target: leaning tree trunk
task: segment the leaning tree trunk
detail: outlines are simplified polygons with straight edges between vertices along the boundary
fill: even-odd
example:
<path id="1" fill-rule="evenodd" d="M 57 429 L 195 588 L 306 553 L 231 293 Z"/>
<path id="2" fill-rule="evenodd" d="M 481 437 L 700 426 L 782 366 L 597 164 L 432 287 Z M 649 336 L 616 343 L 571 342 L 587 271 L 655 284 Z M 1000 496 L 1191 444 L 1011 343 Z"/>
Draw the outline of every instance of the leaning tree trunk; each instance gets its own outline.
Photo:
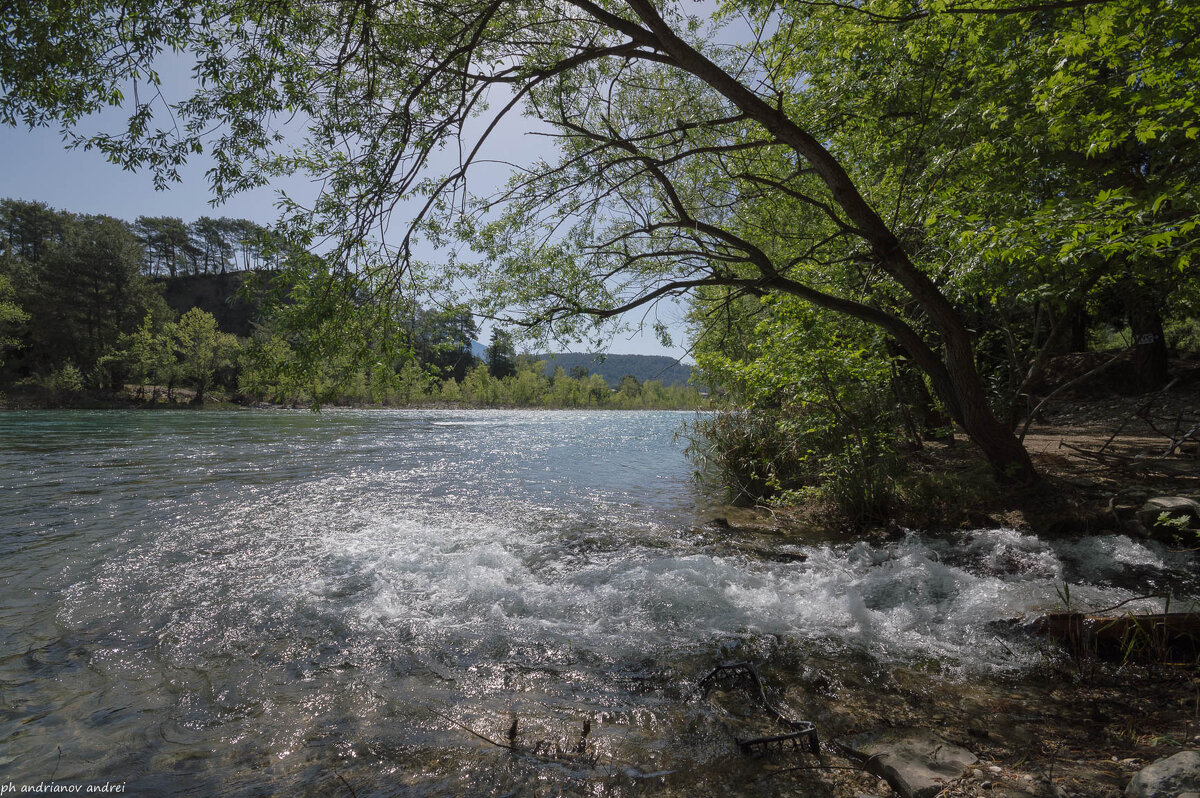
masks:
<path id="1" fill-rule="evenodd" d="M 935 390 L 969 437 L 978 445 L 1001 481 L 1028 485 L 1038 480 L 1035 468 L 1013 430 L 998 421 L 988 405 L 981 378 L 975 366 L 972 341 L 959 313 L 932 280 L 911 261 L 897 237 L 866 200 L 840 161 L 813 134 L 801 128 L 782 108 L 769 103 L 682 39 L 662 18 L 650 0 L 625 0 L 646 28 L 589 4 L 589 11 L 604 23 L 632 37 L 633 41 L 662 51 L 676 65 L 710 86 L 809 164 L 816 176 L 827 186 L 833 200 L 871 248 L 874 262 L 914 298 L 940 336 L 945 355 L 939 358 L 913 330 L 891 315 L 854 303 L 836 299 L 804 287 L 794 292 L 821 304 L 882 325 L 913 353 L 918 365 L 930 376 Z M 779 284 L 791 282 L 772 270 L 766 276 Z"/>
<path id="2" fill-rule="evenodd" d="M 877 224 L 873 249 L 881 267 L 913 296 L 941 337 L 943 352 L 939 362 L 925 365 L 920 357 L 916 360 L 930 376 L 934 389 L 967 435 L 983 452 L 999 481 L 1008 484 L 1030 485 L 1038 482 L 1038 475 L 1029 455 L 1011 427 L 1000 422 L 990 407 L 981 377 L 976 366 L 973 341 L 958 311 L 928 276 L 913 264 L 899 242 L 876 216 Z"/>
<path id="3" fill-rule="evenodd" d="M 987 402 L 977 370 L 971 362 L 969 369 L 950 367 L 952 381 L 958 397 L 961 417 L 957 419 L 969 437 L 983 452 L 998 479 L 1005 484 L 1031 485 L 1038 480 L 1038 476 L 1027 451 L 1009 426 L 1002 424 L 996 417 Z"/>
<path id="4" fill-rule="evenodd" d="M 914 364 L 929 377 L 933 392 L 942 400 L 951 416 L 984 454 L 998 479 L 1007 484 L 1029 485 L 1038 481 L 1038 475 L 1027 452 L 1010 426 L 1001 423 L 990 408 L 981 378 L 976 368 L 971 337 L 951 304 L 938 293 L 934 299 L 928 295 L 936 290 L 924 275 L 904 274 L 906 288 L 926 297 L 929 304 L 923 305 L 942 336 L 943 354 L 937 354 L 915 330 L 899 318 L 878 308 L 823 293 L 778 275 L 762 281 L 762 285 L 798 296 L 824 308 L 843 313 L 879 326 L 888 332 L 911 357 Z"/>
<path id="5" fill-rule="evenodd" d="M 1028 453 L 1012 429 L 998 420 L 988 403 L 982 380 L 975 365 L 973 348 L 968 332 L 956 316 L 942 319 L 938 325 L 943 337 L 944 356 L 949 383 L 939 392 L 965 433 L 983 452 L 998 480 L 1006 484 L 1030 485 L 1038 482 L 1038 476 Z M 953 403 L 948 399 L 946 394 L 953 395 Z"/>

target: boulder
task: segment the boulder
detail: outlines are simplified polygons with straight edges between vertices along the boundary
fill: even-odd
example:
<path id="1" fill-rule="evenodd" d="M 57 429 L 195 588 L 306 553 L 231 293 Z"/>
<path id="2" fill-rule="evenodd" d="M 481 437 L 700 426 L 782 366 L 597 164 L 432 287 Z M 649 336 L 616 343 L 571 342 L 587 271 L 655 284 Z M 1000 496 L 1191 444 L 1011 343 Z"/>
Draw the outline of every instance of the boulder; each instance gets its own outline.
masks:
<path id="1" fill-rule="evenodd" d="M 960 778 L 967 767 L 977 762 L 977 757 L 969 751 L 953 745 L 928 730 L 896 728 L 859 734 L 845 741 L 844 745 L 852 755 L 864 761 L 867 770 L 886 780 L 893 789 L 904 798 L 932 798 L 944 789 L 947 784 Z"/>
<path id="2" fill-rule="evenodd" d="M 1153 529 L 1162 513 L 1166 513 L 1173 518 L 1182 517 L 1188 518 L 1188 526 L 1193 529 L 1200 529 L 1200 502 L 1184 497 L 1174 497 L 1165 496 L 1149 498 L 1137 512 L 1137 520 L 1148 528 Z"/>
<path id="3" fill-rule="evenodd" d="M 1200 751 L 1191 750 L 1181 752 L 1169 757 L 1157 760 L 1139 771 L 1132 779 L 1125 792 L 1126 798 L 1181 798 L 1189 793 L 1200 792 Z"/>

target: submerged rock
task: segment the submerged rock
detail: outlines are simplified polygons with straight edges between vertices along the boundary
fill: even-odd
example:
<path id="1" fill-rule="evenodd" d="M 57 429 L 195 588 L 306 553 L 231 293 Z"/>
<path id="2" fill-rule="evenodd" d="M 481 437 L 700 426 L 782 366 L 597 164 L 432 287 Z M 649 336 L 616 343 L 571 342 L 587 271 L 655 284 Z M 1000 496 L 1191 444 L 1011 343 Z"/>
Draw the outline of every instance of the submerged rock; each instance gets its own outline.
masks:
<path id="1" fill-rule="evenodd" d="M 1200 751 L 1191 750 L 1181 752 L 1169 757 L 1157 760 L 1141 770 L 1135 775 L 1125 791 L 1126 798 L 1182 798 L 1187 795 L 1200 795 Z"/>
<path id="2" fill-rule="evenodd" d="M 931 798 L 943 790 L 947 784 L 960 778 L 967 767 L 977 762 L 977 757 L 969 751 L 954 745 L 927 730 L 898 728 L 859 734 L 845 741 L 845 745 L 852 755 L 865 761 L 866 769 L 886 780 L 896 792 L 905 798 Z"/>

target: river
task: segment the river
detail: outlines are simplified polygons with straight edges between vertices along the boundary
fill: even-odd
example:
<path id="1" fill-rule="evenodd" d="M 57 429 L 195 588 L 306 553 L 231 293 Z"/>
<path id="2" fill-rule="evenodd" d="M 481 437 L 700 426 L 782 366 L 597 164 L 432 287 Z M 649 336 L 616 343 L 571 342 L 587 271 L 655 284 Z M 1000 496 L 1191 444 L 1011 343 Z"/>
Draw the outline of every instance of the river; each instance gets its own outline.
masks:
<path id="1" fill-rule="evenodd" d="M 888 544 L 798 541 L 776 544 L 783 557 L 764 557 L 726 546 L 717 532 L 696 532 L 715 511 L 696 491 L 675 433 L 692 416 L 684 412 L 332 411 L 0 412 L 0 782 L 120 786 L 127 795 L 546 795 L 737 794 L 747 781 L 734 740 L 754 713 L 705 697 L 699 679 L 721 661 L 754 660 L 773 694 L 842 667 L 869 673 L 896 666 L 932 669 L 946 679 L 995 678 L 1034 667 L 1043 653 L 1035 640 L 991 623 L 1060 605 L 1066 584 L 1077 604 L 1110 605 L 1146 589 L 1196 593 L 1191 556 L 1115 535 L 1049 543 L 1010 529 L 970 530 L 948 539 L 911 534 Z"/>

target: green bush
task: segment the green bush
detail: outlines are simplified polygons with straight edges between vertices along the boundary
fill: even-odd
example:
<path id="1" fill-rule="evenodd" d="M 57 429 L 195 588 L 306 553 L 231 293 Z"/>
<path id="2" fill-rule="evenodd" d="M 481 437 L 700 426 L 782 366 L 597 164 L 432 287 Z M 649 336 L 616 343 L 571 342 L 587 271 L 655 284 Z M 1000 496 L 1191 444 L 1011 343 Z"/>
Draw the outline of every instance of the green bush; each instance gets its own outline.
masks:
<path id="1" fill-rule="evenodd" d="M 721 495 L 722 499 L 733 504 L 746 505 L 764 502 L 784 491 L 815 483 L 811 469 L 806 467 L 806 454 L 798 440 L 784 432 L 777 413 L 766 411 L 728 410 L 702 416 L 688 426 L 684 433 L 689 442 L 685 451 L 695 464 L 699 481 Z"/>
<path id="2" fill-rule="evenodd" d="M 1193 357 L 1200 356 L 1200 319 L 1190 317 L 1168 321 L 1165 325 L 1164 333 L 1167 345 L 1181 357 Z"/>
<path id="3" fill-rule="evenodd" d="M 697 479 L 733 504 L 796 503 L 814 497 L 827 497 L 848 521 L 858 526 L 885 518 L 894 498 L 900 462 L 893 445 L 894 435 L 885 427 L 877 427 L 864 434 L 860 425 L 805 423 L 803 409 L 783 411 L 733 410 L 702 417 L 690 425 L 685 433 L 689 441 L 686 451 L 697 467 Z"/>
<path id="4" fill-rule="evenodd" d="M 43 374 L 25 379 L 19 384 L 30 385 L 52 396 L 55 401 L 61 401 L 79 394 L 84 390 L 85 382 L 84 373 L 68 359 L 63 365 L 47 374 Z"/>
<path id="5" fill-rule="evenodd" d="M 824 479 L 825 491 L 844 516 L 856 525 L 885 519 L 895 498 L 897 475 L 900 463 L 896 453 L 887 446 L 885 436 L 872 436 L 859 441 L 848 441 L 839 449 L 828 454 L 825 459 Z"/>

